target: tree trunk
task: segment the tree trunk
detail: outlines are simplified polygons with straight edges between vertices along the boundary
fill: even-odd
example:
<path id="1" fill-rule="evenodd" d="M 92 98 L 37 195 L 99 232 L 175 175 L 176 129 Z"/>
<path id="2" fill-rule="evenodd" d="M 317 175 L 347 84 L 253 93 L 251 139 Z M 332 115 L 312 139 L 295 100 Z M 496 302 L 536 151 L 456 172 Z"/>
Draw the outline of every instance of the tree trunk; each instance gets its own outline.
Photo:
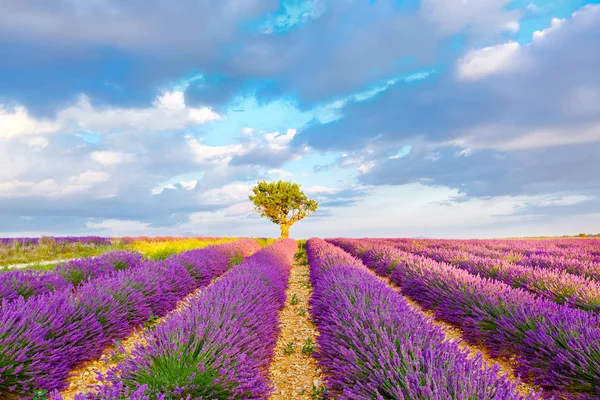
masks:
<path id="1" fill-rule="evenodd" d="M 291 224 L 281 224 L 280 227 L 281 234 L 281 238 L 284 239 L 289 237 L 289 231 Z"/>

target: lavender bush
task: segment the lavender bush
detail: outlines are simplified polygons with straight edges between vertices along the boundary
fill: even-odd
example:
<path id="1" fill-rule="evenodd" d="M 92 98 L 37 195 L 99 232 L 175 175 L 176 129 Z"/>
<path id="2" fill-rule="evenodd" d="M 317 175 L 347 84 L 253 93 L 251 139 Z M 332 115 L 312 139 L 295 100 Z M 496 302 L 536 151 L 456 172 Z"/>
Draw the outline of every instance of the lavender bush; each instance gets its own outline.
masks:
<path id="1" fill-rule="evenodd" d="M 59 264 L 53 271 L 46 272 L 25 270 L 14 270 L 0 274 L 0 300 L 12 301 L 19 297 L 27 298 L 63 289 L 73 289 L 91 279 L 113 274 L 119 270 L 139 266 L 142 261 L 142 255 L 136 252 L 124 251 L 114 251 L 100 256 L 73 260 Z"/>
<path id="2" fill-rule="evenodd" d="M 67 289 L 25 299 L 21 297 L 11 302 L 4 300 L 0 309 L 0 398 L 28 395 L 39 389 L 51 390 L 64 388 L 69 371 L 79 363 L 99 356 L 107 344 L 128 334 L 133 327 L 143 322 L 152 314 L 160 316 L 175 306 L 176 302 L 197 287 L 196 281 L 188 274 L 186 268 L 176 263 L 144 262 L 138 266 L 88 281 L 77 290 Z M 227 270 L 231 259 L 251 254 L 260 248 L 253 240 L 242 240 L 219 245 L 220 267 L 211 262 L 206 270 L 221 273 Z M 197 268 L 202 270 L 203 256 L 196 254 Z M 207 251 L 212 257 L 215 252 Z"/>
<path id="3" fill-rule="evenodd" d="M 187 308 L 170 316 L 166 321 L 147 333 L 145 340 L 148 344 L 137 346 L 130 357 L 126 359 L 108 375 L 109 383 L 98 388 L 98 393 L 77 395 L 76 399 L 121 399 L 125 397 L 140 399 L 231 399 L 268 398 L 271 389 L 264 374 L 271 360 L 278 333 L 278 310 L 285 304 L 285 290 L 293 257 L 297 248 L 295 241 L 288 239 L 276 242 L 248 258 L 192 300 Z"/>
<path id="4" fill-rule="evenodd" d="M 517 288 L 522 288 L 561 304 L 566 304 L 572 307 L 587 310 L 600 311 L 600 282 L 587 278 L 549 267 L 541 268 L 515 264 L 501 258 L 491 258 L 478 256 L 463 251 L 440 249 L 429 249 L 417 253 L 439 262 L 443 262 L 451 264 L 474 274 L 503 282 Z"/>
<path id="5" fill-rule="evenodd" d="M 559 305 L 523 290 L 513 288 L 503 283 L 476 276 L 447 264 L 404 252 L 389 246 L 374 244 L 371 250 L 363 254 L 362 260 L 377 273 L 386 276 L 402 288 L 403 292 L 427 308 L 434 310 L 437 317 L 461 327 L 467 340 L 485 344 L 493 355 L 516 355 L 519 365 L 517 371 L 533 383 L 542 386 L 550 392 L 558 392 L 562 398 L 597 399 L 600 395 L 600 315 Z M 332 241 L 353 253 L 355 248 L 364 248 L 365 240 L 358 246 L 353 240 L 336 240 Z"/>
<path id="6" fill-rule="evenodd" d="M 314 290 L 311 299 L 312 315 L 320 333 L 317 341 L 319 348 L 316 358 L 327 374 L 326 383 L 331 396 L 341 399 L 504 399 L 524 399 L 515 391 L 517 385 L 498 375 L 499 367 L 488 368 L 479 354 L 471 359 L 467 350 L 460 350 L 457 342 L 446 341 L 442 330 L 428 321 L 426 317 L 410 308 L 399 293 L 387 287 L 384 282 L 338 248 L 320 239 L 312 238 L 306 244 Z M 525 398 L 534 399 L 540 397 L 533 393 Z"/>

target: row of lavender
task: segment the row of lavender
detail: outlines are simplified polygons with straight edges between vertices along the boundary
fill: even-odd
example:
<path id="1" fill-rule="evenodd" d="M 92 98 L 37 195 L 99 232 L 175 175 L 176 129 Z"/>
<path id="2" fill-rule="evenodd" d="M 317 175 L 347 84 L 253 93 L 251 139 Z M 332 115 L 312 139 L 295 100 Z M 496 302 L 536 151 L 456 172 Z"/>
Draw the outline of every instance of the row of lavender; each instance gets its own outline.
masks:
<path id="1" fill-rule="evenodd" d="M 91 393 L 76 395 L 76 399 L 115 400 L 125 398 L 135 400 L 150 399 L 253 398 L 268 399 L 272 389 L 266 378 L 267 368 L 271 360 L 279 331 L 278 324 L 278 312 L 285 304 L 285 290 L 297 244 L 292 239 L 284 239 L 274 243 L 245 260 L 196 297 L 190 300 L 187 307 L 172 314 L 154 329 L 146 333 L 143 345 L 138 345 L 130 356 L 107 374 L 107 381 Z M 59 395 L 53 395 L 52 399 L 60 399 Z"/>
<path id="2" fill-rule="evenodd" d="M 460 327 L 469 342 L 484 344 L 494 356 L 515 355 L 519 365 L 517 370 L 526 379 L 545 388 L 549 393 L 556 392 L 567 398 L 594 399 L 600 397 L 600 316 L 596 313 L 588 312 L 557 304 L 522 289 L 514 288 L 504 283 L 475 275 L 448 264 L 405 252 L 377 241 L 335 239 L 329 241 L 360 257 L 365 264 L 379 274 L 388 277 L 413 299 L 425 307 L 435 311 L 436 316 Z"/>
<path id="3" fill-rule="evenodd" d="M 143 257 L 140 253 L 125 251 L 116 251 L 95 257 L 91 257 L 68 261 L 60 264 L 52 271 L 20 270 L 11 270 L 0 275 L 0 304 L 15 300 L 20 297 L 27 299 L 31 297 L 53 292 L 59 290 L 75 289 L 88 280 L 110 275 L 125 269 L 140 266 Z"/>
<path id="4" fill-rule="evenodd" d="M 383 281 L 371 273 L 361 262 L 339 248 L 320 239 L 312 238 L 307 243 L 307 250 L 310 267 L 310 279 L 314 289 L 311 300 L 312 316 L 319 330 L 317 360 L 327 374 L 326 383 L 332 397 L 343 399 L 524 399 L 516 390 L 516 384 L 499 375 L 498 367 L 488 368 L 480 354 L 470 359 L 468 350 L 461 350 L 457 342 L 446 341 L 443 331 L 428 321 L 426 317 L 411 308 L 397 291 L 387 287 Z M 539 398 L 539 394 L 531 393 L 525 397 L 529 399 Z"/>
<path id="5" fill-rule="evenodd" d="M 76 243 L 100 245 L 111 245 L 111 239 L 97 236 L 73 237 L 61 237 L 43 236 L 34 238 L 28 237 L 6 238 L 0 238 L 0 245 L 7 246 L 17 244 L 25 246 L 33 245 L 37 245 L 44 242 L 48 243 L 67 244 Z"/>
<path id="6" fill-rule="evenodd" d="M 465 253 L 475 256 L 509 261 L 525 266 L 559 269 L 571 273 L 593 278 L 600 279 L 600 239 L 540 240 L 441 240 L 383 239 L 406 251 L 417 254 L 442 250 L 449 251 L 454 251 L 458 254 Z"/>
<path id="7" fill-rule="evenodd" d="M 567 239 L 517 240 L 505 239 L 483 240 L 458 240 L 436 239 L 389 239 L 397 241 L 424 247 L 459 249 L 481 253 L 478 255 L 501 256 L 506 252 L 516 255 L 525 255 L 544 254 L 563 257 L 573 258 L 577 258 L 582 256 L 592 258 L 600 255 L 598 248 L 600 243 L 600 239 Z"/>
<path id="8" fill-rule="evenodd" d="M 0 398 L 29 395 L 36 390 L 59 390 L 65 387 L 65 381 L 71 369 L 84 361 L 98 357 L 108 344 L 129 334 L 134 327 L 154 316 L 163 316 L 176 305 L 179 300 L 197 288 L 205 286 L 228 269 L 231 261 L 250 255 L 260 248 L 254 240 L 242 240 L 186 252 L 162 262 L 145 261 L 136 266 L 88 280 L 74 290 L 70 287 L 28 298 L 20 297 L 10 302 L 4 301 L 0 313 Z"/>
<path id="9" fill-rule="evenodd" d="M 429 249 L 416 253 L 437 261 L 451 264 L 474 274 L 500 281 L 517 288 L 522 288 L 560 304 L 565 304 L 571 307 L 594 311 L 600 311 L 600 281 L 589 276 L 594 274 L 584 272 L 582 275 L 568 272 L 554 265 L 525 265 L 511 262 L 505 259 L 479 256 L 467 252 L 445 249 Z M 587 265 L 593 267 L 586 270 L 600 276 L 600 265 L 578 263 L 581 265 Z"/>
<path id="10" fill-rule="evenodd" d="M 563 268 L 559 268 L 562 264 L 555 260 L 556 264 L 540 266 L 534 265 L 524 265 L 510 261 L 503 257 L 480 256 L 482 252 L 458 250 L 444 246 L 415 249 L 413 245 L 407 245 L 406 239 L 360 239 L 365 243 L 376 243 L 393 246 L 403 251 L 410 249 L 414 254 L 430 258 L 436 261 L 450 264 L 474 274 L 500 281 L 516 288 L 522 288 L 560 304 L 564 304 L 574 308 L 592 311 L 600 311 L 600 281 L 589 276 L 600 275 L 600 265 L 576 262 L 579 266 L 586 266 L 585 271 L 579 269 L 580 274 L 567 272 Z M 573 260 L 569 260 L 567 265 L 574 265 Z"/>

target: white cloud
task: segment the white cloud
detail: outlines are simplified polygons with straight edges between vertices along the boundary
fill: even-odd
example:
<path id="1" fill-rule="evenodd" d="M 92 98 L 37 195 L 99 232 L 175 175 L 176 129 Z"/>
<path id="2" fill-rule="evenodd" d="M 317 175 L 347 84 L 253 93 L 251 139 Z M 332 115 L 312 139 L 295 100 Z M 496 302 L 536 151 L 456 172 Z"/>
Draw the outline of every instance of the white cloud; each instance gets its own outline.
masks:
<path id="1" fill-rule="evenodd" d="M 61 194 L 71 193 L 76 192 L 84 191 L 92 188 L 96 184 L 105 182 L 109 180 L 109 175 L 103 172 L 97 171 L 87 171 L 75 176 L 71 176 L 68 180 L 69 184 L 61 190 Z"/>
<path id="2" fill-rule="evenodd" d="M 90 130 L 105 133 L 111 133 L 115 131 L 152 131 L 175 130 L 220 119 L 219 115 L 207 107 L 191 108 L 186 106 L 183 97 L 183 92 L 165 92 L 158 96 L 152 107 L 144 108 L 129 108 L 107 107 L 98 108 L 92 105 L 88 96 L 82 95 L 77 103 L 57 113 L 57 120 L 64 129 L 77 129 Z"/>
<path id="3" fill-rule="evenodd" d="M 7 139 L 22 135 L 36 135 L 54 132 L 58 129 L 58 125 L 53 122 L 45 120 L 39 120 L 30 116 L 24 107 L 19 106 L 9 110 L 0 103 L 0 139 Z"/>
<path id="4" fill-rule="evenodd" d="M 308 194 L 317 195 L 330 195 L 338 193 L 340 190 L 339 188 L 335 188 L 322 186 L 315 185 L 317 186 L 310 186 L 303 188 L 303 191 Z"/>
<path id="5" fill-rule="evenodd" d="M 59 191 L 59 187 L 53 179 L 48 179 L 38 182 L 31 182 L 15 180 L 9 181 L 0 181 L 0 197 L 14 197 L 35 196 L 56 195 Z"/>
<path id="6" fill-rule="evenodd" d="M 550 27 L 543 30 L 539 30 L 534 32 L 532 37 L 532 41 L 538 41 L 543 39 L 549 34 L 556 30 L 564 23 L 565 19 L 553 18 L 551 21 L 551 25 Z"/>
<path id="7" fill-rule="evenodd" d="M 40 136 L 36 136 L 28 139 L 27 140 L 27 145 L 35 151 L 40 151 L 45 148 L 48 147 L 49 143 L 48 139 L 44 137 Z"/>
<path id="8" fill-rule="evenodd" d="M 233 158 L 249 154 L 255 151 L 266 151 L 270 155 L 280 155 L 289 150 L 290 143 L 296 134 L 296 129 L 288 129 L 284 135 L 279 132 L 272 132 L 263 134 L 262 137 L 243 136 L 243 143 L 236 143 L 219 146 L 206 145 L 203 138 L 198 139 L 191 136 L 187 136 L 187 143 L 189 148 L 193 154 L 197 163 L 202 164 L 208 163 L 220 165 L 227 165 Z M 298 157 L 309 149 L 303 148 L 294 156 Z"/>
<path id="9" fill-rule="evenodd" d="M 228 204 L 242 202 L 249 202 L 248 197 L 251 193 L 251 186 L 247 184 L 229 184 L 222 187 L 205 191 L 200 195 L 200 199 L 203 204 Z"/>
<path id="10" fill-rule="evenodd" d="M 240 135 L 243 136 L 252 136 L 254 132 L 254 129 L 249 127 L 243 127 L 240 131 Z"/>
<path id="11" fill-rule="evenodd" d="M 113 219 L 107 219 L 99 222 L 87 222 L 86 227 L 92 229 L 105 231 L 107 236 L 135 235 L 150 234 L 154 229 L 149 226 L 149 223 L 131 220 Z"/>
<path id="12" fill-rule="evenodd" d="M 419 236 L 456 238 L 493 237 L 575 233 L 579 231 L 595 231 L 594 224 L 590 221 L 582 221 L 574 224 L 571 216 L 561 221 L 547 222 L 543 219 L 539 220 L 535 214 L 527 213 L 527 208 L 533 206 L 541 207 L 568 206 L 578 204 L 591 199 L 587 196 L 554 194 L 550 195 L 499 196 L 490 198 L 475 198 L 456 200 L 461 197 L 458 190 L 442 186 L 428 186 L 420 184 L 370 187 L 368 196 L 360 198 L 352 206 L 330 208 L 327 216 L 323 218 L 309 218 L 295 226 L 295 237 L 328 236 L 339 236 L 341 231 L 346 237 L 412 237 Z M 594 223 L 598 221 L 597 214 Z"/>
<path id="13" fill-rule="evenodd" d="M 195 188 L 197 186 L 198 182 L 197 180 L 193 180 L 191 181 L 182 181 L 178 183 L 183 187 L 183 188 L 187 190 L 191 190 Z"/>
<path id="14" fill-rule="evenodd" d="M 533 46 L 539 45 L 550 36 L 555 34 L 569 23 L 577 22 L 580 26 L 596 23 L 594 19 L 595 14 L 600 12 L 600 6 L 596 5 L 587 5 L 573 12 L 570 19 L 565 18 L 561 19 L 557 18 L 552 18 L 550 27 L 540 30 L 534 32 L 530 43 L 522 46 L 516 42 L 512 41 L 505 43 L 470 51 L 462 58 L 457 62 L 457 74 L 459 79 L 466 80 L 477 80 L 494 74 L 498 74 L 514 70 L 521 67 L 527 63 L 527 57 L 522 50 L 529 49 Z M 510 25 L 514 28 L 518 28 L 518 22 L 517 25 Z"/>
<path id="15" fill-rule="evenodd" d="M 104 165 L 111 166 L 118 165 L 123 163 L 127 163 L 135 161 L 135 156 L 132 154 L 120 152 L 110 151 L 95 151 L 90 154 L 90 157 L 96 162 Z"/>
<path id="16" fill-rule="evenodd" d="M 184 93 L 181 91 L 174 91 L 170 92 L 166 92 L 158 96 L 154 103 L 155 107 L 171 111 L 178 111 L 182 110 L 186 108 L 184 97 Z"/>
<path id="17" fill-rule="evenodd" d="M 203 144 L 203 139 L 198 139 L 191 137 L 187 137 L 187 143 L 195 158 L 195 161 L 200 164 L 208 163 L 219 164 L 227 164 L 234 156 L 243 154 L 249 149 L 245 149 L 241 144 L 233 144 L 221 146 L 212 146 Z"/>
<path id="18" fill-rule="evenodd" d="M 285 150 L 296 134 L 297 133 L 296 129 L 288 129 L 285 135 L 278 132 L 267 133 L 263 135 L 265 141 L 267 146 L 274 151 L 278 151 Z"/>
<path id="19" fill-rule="evenodd" d="M 25 107 L 19 106 L 9 109 L 0 103 L 0 139 L 8 139 L 22 135 L 38 135 L 52 133 L 59 131 L 83 130 L 104 133 L 111 133 L 115 131 L 154 131 L 175 130 L 219 120 L 221 116 L 208 107 L 201 107 L 195 108 L 186 106 L 183 91 L 163 92 L 158 96 L 151 107 L 141 108 L 99 107 L 92 105 L 91 100 L 88 96 L 82 94 L 76 103 L 59 111 L 54 120 L 44 120 L 31 117 Z"/>
<path id="20" fill-rule="evenodd" d="M 518 52 L 521 46 L 516 42 L 511 42 L 507 43 L 471 51 L 458 61 L 458 77 L 463 80 L 475 80 L 483 78 L 493 74 L 497 74 L 509 71 L 519 66 Z"/>
<path id="21" fill-rule="evenodd" d="M 292 177 L 293 175 L 291 172 L 283 170 L 284 169 L 271 169 L 267 171 L 267 174 L 271 175 L 275 175 L 282 179 Z"/>
<path id="22" fill-rule="evenodd" d="M 106 182 L 110 176 L 103 172 L 93 171 L 87 171 L 78 175 L 69 177 L 67 184 L 61 185 L 53 179 L 47 179 L 37 182 L 15 180 L 9 181 L 0 181 L 0 197 L 11 198 L 34 196 L 62 196 L 84 191 L 90 189 L 96 184 Z"/>
<path id="23" fill-rule="evenodd" d="M 518 27 L 518 23 L 521 12 L 517 10 L 507 10 L 506 7 L 510 4 L 511 0 L 421 0 L 421 14 L 426 18 L 438 24 L 443 31 L 447 33 L 454 33 L 465 28 L 472 30 L 478 33 L 491 33 L 508 31 L 513 33 Z"/>

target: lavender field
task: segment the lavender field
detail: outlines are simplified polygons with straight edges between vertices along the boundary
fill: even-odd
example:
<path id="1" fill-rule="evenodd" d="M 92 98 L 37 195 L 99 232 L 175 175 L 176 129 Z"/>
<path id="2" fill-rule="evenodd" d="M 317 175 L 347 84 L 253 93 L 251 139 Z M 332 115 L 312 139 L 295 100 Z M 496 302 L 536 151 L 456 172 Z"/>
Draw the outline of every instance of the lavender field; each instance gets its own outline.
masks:
<path id="1" fill-rule="evenodd" d="M 238 239 L 180 252 L 159 260 L 133 250 L 119 250 L 64 262 L 49 271 L 13 270 L 0 273 L 0 399 L 283 399 L 287 398 L 392 399 L 600 399 L 600 239 L 481 240 L 375 239 L 311 239 L 307 241 Z M 40 245 L 33 239 L 27 246 Z"/>

